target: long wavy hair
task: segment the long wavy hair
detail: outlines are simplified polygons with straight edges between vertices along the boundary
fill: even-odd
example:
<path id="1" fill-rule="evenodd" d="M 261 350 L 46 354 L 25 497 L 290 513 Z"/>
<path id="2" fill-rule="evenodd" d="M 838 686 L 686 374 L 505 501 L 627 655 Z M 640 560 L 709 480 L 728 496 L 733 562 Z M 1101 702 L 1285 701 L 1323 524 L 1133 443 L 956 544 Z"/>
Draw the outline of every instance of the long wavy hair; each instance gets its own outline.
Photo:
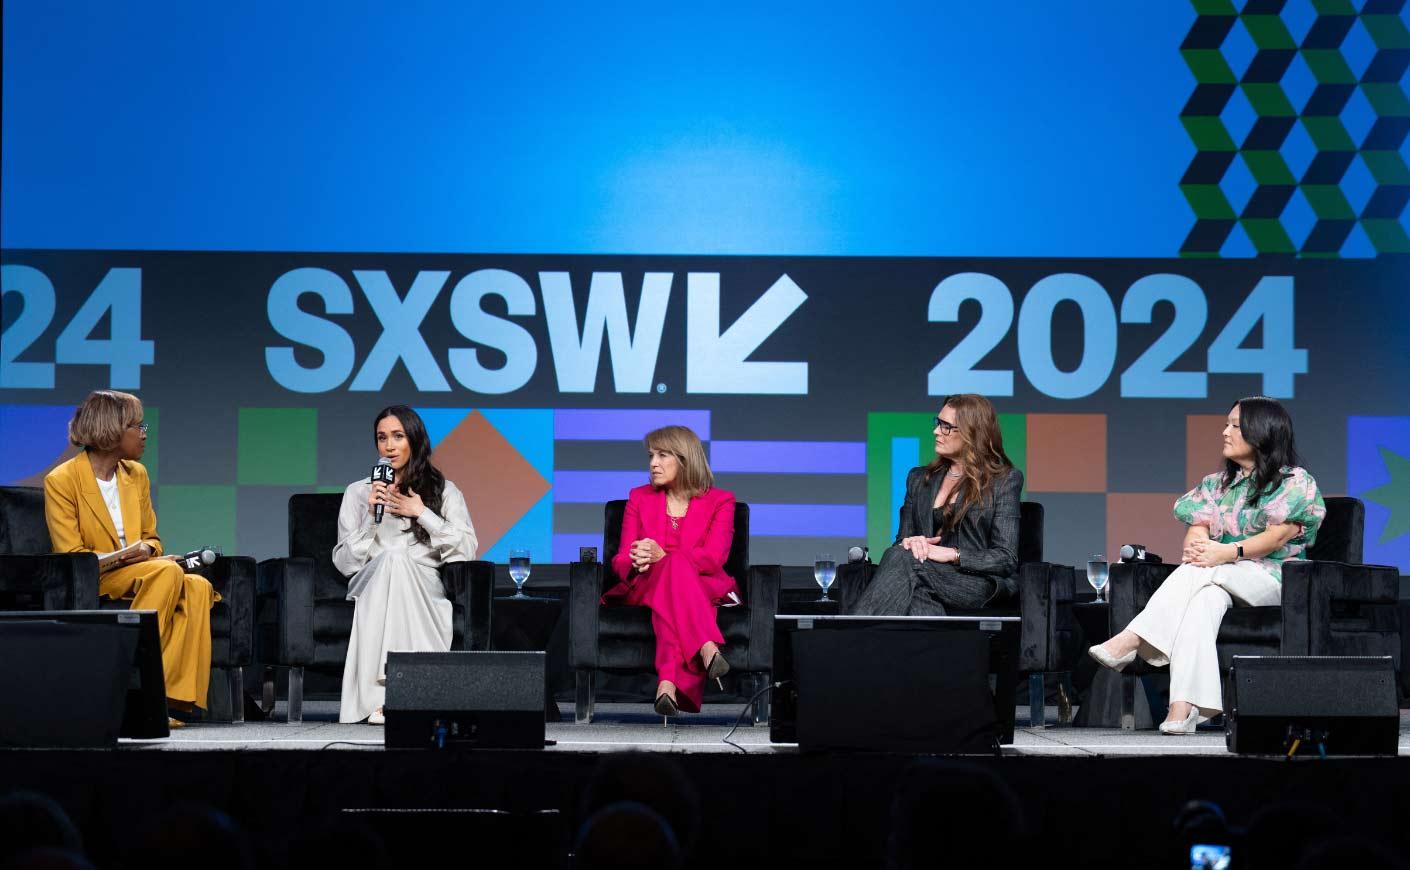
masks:
<path id="1" fill-rule="evenodd" d="M 1237 406 L 1240 410 L 1239 430 L 1244 440 L 1253 448 L 1255 466 L 1251 474 L 1252 482 L 1247 501 L 1248 506 L 1254 506 L 1264 496 L 1273 492 L 1286 476 L 1281 469 L 1300 465 L 1301 461 L 1296 448 L 1292 422 L 1289 414 L 1281 403 L 1272 398 L 1257 396 L 1243 398 L 1231 405 L 1230 410 Z M 1226 458 L 1224 465 L 1223 485 L 1226 491 L 1233 484 L 1240 470 L 1240 465 Z"/>
<path id="2" fill-rule="evenodd" d="M 960 437 L 963 445 L 960 457 L 964 477 L 959 483 L 955 510 L 949 513 L 943 532 L 953 531 L 971 507 L 988 502 L 992 497 L 995 484 L 1006 476 L 1014 467 L 1004 448 L 995 410 L 988 399 L 978 394 L 957 394 L 946 397 L 940 408 L 951 407 L 955 410 L 957 429 L 954 434 Z M 935 475 L 947 473 L 952 462 L 938 455 L 926 468 L 924 480 L 928 483 Z"/>
<path id="3" fill-rule="evenodd" d="M 406 436 L 411 449 L 407 463 L 397 477 L 396 485 L 402 492 L 415 491 L 421 498 L 426 508 L 438 514 L 442 514 L 445 477 L 431 462 L 431 451 L 429 438 L 423 421 L 413 409 L 405 405 L 394 405 L 382 409 L 374 419 L 373 430 L 374 446 L 376 442 L 377 427 L 384 418 L 393 417 L 398 419 Z M 411 528 L 416 539 L 423 544 L 429 544 L 429 533 L 418 523 L 412 523 Z"/>

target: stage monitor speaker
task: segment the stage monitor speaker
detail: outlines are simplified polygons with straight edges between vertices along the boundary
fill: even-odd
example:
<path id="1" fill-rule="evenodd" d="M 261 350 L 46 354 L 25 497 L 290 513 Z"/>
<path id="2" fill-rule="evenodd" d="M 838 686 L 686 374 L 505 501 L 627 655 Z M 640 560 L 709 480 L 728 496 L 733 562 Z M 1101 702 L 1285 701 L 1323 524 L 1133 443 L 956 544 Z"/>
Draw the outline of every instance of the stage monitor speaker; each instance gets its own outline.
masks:
<path id="1" fill-rule="evenodd" d="M 0 661 L 7 663 L 0 671 L 0 745 L 26 747 L 115 747 L 122 720 L 129 671 L 137 641 L 136 628 L 110 624 L 67 624 L 51 620 L 0 620 Z"/>
<path id="2" fill-rule="evenodd" d="M 484 748 L 543 748 L 544 740 L 545 652 L 456 651 L 440 653 L 388 653 L 387 668 L 385 745 L 390 748 L 444 748 L 448 746 Z"/>
<path id="3" fill-rule="evenodd" d="M 1226 744 L 1230 751 L 1247 754 L 1289 754 L 1296 739 L 1298 754 L 1323 752 L 1330 755 L 1396 755 L 1398 751 L 1399 715 L 1392 658 L 1388 657 L 1351 657 L 1234 656 L 1232 662 L 1226 704 Z"/>
<path id="4" fill-rule="evenodd" d="M 1002 741 L 1011 739 L 1014 671 L 1018 621 L 964 617 L 839 617 L 793 618 L 776 620 L 775 709 L 779 721 L 771 723 L 771 740 L 781 743 L 793 736 L 801 749 L 851 749 L 907 752 L 994 753 Z M 1008 706 L 1010 717 L 1001 716 L 1000 706 Z"/>
<path id="5" fill-rule="evenodd" d="M 134 646 L 123 650 L 117 664 L 120 669 L 125 696 L 120 713 L 119 737 L 143 739 L 162 738 L 170 736 L 160 640 L 157 625 L 157 612 L 149 610 L 58 610 L 54 611 L 0 611 L 0 622 L 11 624 L 34 623 L 56 623 L 68 626 L 95 626 L 121 629 L 133 639 Z M 65 679 L 49 671 L 47 664 L 43 669 L 18 678 L 35 679 L 45 682 L 44 692 L 65 685 Z M 0 679 L 0 705 L 19 698 L 30 707 L 38 706 L 23 700 L 24 696 L 4 688 L 5 682 Z M 17 658 L 0 658 L 4 662 L 47 662 L 44 652 Z M 85 659 L 85 666 L 91 668 L 104 659 Z M 0 724 L 11 720 L 6 717 L 0 717 Z"/>

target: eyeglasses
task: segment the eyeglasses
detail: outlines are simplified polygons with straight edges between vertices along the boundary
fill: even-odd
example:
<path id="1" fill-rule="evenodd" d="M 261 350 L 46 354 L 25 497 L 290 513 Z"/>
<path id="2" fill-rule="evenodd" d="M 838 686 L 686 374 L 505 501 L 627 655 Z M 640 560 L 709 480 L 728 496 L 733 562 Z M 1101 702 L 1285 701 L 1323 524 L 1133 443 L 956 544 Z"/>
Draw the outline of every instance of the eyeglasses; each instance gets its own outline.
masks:
<path id="1" fill-rule="evenodd" d="M 959 430 L 958 426 L 943 420 L 938 415 L 933 418 L 933 425 L 940 430 L 940 434 L 947 436 Z"/>
<path id="2" fill-rule="evenodd" d="M 127 427 L 137 429 L 141 433 L 145 435 L 149 429 L 149 424 L 142 422 Z"/>

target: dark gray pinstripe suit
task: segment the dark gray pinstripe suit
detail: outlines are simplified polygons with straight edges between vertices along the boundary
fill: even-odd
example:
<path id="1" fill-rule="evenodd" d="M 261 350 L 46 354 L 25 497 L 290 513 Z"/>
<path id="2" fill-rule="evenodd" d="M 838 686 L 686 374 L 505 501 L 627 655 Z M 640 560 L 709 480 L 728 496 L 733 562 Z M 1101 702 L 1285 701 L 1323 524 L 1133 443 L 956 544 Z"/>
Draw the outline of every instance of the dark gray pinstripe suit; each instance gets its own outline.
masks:
<path id="1" fill-rule="evenodd" d="M 899 544 L 902 539 L 915 535 L 934 536 L 932 506 L 943 480 L 939 473 L 926 482 L 923 466 L 910 471 L 895 544 L 884 552 L 873 578 L 852 611 L 860 615 L 945 615 L 947 609 L 975 609 L 1012 600 L 1016 595 L 1017 554 L 1020 518 L 1020 496 L 1023 486 L 1023 474 L 1017 468 L 995 483 L 991 500 L 971 507 L 945 544 L 959 549 L 960 559 L 956 565 L 917 560 Z"/>

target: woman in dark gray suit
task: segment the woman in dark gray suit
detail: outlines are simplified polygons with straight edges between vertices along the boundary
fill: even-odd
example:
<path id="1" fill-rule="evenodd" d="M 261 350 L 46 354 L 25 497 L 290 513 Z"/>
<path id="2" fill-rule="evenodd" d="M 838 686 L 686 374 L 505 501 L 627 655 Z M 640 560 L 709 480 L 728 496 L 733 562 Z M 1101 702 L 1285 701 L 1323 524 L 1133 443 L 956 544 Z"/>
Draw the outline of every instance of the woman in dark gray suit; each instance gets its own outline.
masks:
<path id="1" fill-rule="evenodd" d="M 994 408 L 985 397 L 973 394 L 948 396 L 935 420 L 935 461 L 910 471 L 896 541 L 884 554 L 872 580 L 851 611 L 859 615 L 945 615 L 949 609 L 976 609 L 1015 598 L 1022 474 L 1006 456 Z"/>

